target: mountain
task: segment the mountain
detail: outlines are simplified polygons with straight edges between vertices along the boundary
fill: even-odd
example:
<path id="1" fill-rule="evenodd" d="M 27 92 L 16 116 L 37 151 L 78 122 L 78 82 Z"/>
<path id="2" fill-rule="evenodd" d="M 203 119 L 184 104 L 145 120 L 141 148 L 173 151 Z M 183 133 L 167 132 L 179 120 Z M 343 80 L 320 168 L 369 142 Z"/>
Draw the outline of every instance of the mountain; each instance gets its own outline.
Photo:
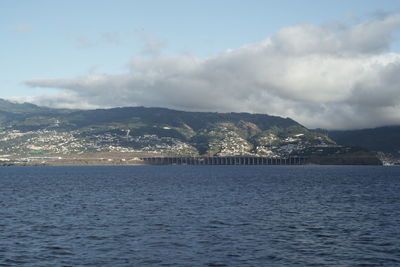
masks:
<path id="1" fill-rule="evenodd" d="M 355 151 L 346 147 L 339 146 L 324 134 L 312 131 L 291 119 L 261 114 L 236 113 L 198 112 L 180 111 L 162 108 L 131 107 L 89 110 L 63 110 L 40 107 L 29 103 L 17 104 L 1 99 L 0 104 L 0 125 L 0 154 L 15 158 L 38 156 L 69 156 L 87 154 L 118 155 L 125 152 L 131 155 L 158 155 L 191 156 L 207 155 L 212 156 L 227 156 L 244 155 L 253 156 L 284 157 L 296 155 L 322 157 L 328 155 L 333 155 L 337 156 L 359 152 L 370 157 L 367 151 Z"/>
<path id="2" fill-rule="evenodd" d="M 21 121 L 26 121 L 30 120 L 32 123 L 36 123 L 38 119 L 44 120 L 48 119 L 51 120 L 55 117 L 60 115 L 69 113 L 74 111 L 73 110 L 63 109 L 54 109 L 45 107 L 41 107 L 30 103 L 17 103 L 11 102 L 0 98 L 0 127 L 8 126 L 13 127 Z"/>
<path id="3" fill-rule="evenodd" d="M 30 113 L 43 111 L 49 109 L 37 106 L 33 104 L 28 103 L 18 104 L 20 103 L 15 103 L 2 99 L 0 99 L 0 112 L 15 113 L 19 114 L 24 113 Z"/>
<path id="4" fill-rule="evenodd" d="M 369 149 L 369 150 L 395 154 L 400 154 L 400 126 L 388 126 L 386 127 L 381 127 L 368 129 L 352 130 L 330 131 L 323 130 L 319 129 L 318 132 L 328 134 L 330 138 L 337 142 L 338 144 L 350 146 L 357 146 Z"/>

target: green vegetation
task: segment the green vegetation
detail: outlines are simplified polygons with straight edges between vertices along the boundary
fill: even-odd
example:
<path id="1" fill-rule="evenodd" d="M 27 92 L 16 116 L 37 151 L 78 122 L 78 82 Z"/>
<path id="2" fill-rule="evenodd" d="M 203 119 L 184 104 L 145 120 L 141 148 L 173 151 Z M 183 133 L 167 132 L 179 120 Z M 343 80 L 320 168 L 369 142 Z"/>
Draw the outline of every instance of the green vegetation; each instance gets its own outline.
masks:
<path id="1" fill-rule="evenodd" d="M 369 150 L 386 152 L 387 153 L 400 154 L 400 126 L 388 126 L 386 127 L 381 127 L 370 129 L 353 130 L 341 131 L 330 131 L 319 129 L 315 130 L 318 132 L 328 134 L 333 140 L 342 145 L 357 146 L 369 149 Z"/>
<path id="2" fill-rule="evenodd" d="M 285 157 L 291 155 L 309 155 L 336 154 L 341 149 L 329 138 L 321 133 L 311 131 L 291 119 L 261 114 L 237 113 L 188 112 L 172 110 L 163 108 L 152 108 L 136 107 L 90 110 L 62 110 L 39 107 L 31 104 L 15 104 L 1 99 L 0 104 L 0 155 L 28 156 L 36 154 L 45 155 L 72 155 L 86 153 L 152 153 L 156 155 L 178 155 L 182 156 L 211 155 L 222 156 L 245 155 L 277 157 Z"/>

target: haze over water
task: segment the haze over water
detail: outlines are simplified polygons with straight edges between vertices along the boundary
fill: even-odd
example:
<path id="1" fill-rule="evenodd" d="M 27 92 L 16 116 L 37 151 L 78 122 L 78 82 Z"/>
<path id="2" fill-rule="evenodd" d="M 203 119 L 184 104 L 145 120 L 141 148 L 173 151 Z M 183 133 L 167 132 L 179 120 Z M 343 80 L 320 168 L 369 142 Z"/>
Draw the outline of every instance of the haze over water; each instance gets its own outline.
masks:
<path id="1" fill-rule="evenodd" d="M 284 266 L 392 266 L 400 264 L 400 195 L 400 168 L 371 167 L 273 166 L 144 166 L 132 167 L 0 167 L 0 266 Z"/>

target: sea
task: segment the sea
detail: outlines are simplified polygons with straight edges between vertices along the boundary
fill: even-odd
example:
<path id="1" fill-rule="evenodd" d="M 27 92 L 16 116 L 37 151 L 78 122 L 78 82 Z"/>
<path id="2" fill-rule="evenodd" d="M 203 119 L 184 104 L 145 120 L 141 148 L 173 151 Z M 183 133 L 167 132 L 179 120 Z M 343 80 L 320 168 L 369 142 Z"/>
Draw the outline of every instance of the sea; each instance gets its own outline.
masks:
<path id="1" fill-rule="evenodd" d="M 103 167 L 83 166 L 79 167 L 0 167 L 0 266 L 281 266 L 400 266 L 400 167 L 364 166 L 125 166 Z"/>

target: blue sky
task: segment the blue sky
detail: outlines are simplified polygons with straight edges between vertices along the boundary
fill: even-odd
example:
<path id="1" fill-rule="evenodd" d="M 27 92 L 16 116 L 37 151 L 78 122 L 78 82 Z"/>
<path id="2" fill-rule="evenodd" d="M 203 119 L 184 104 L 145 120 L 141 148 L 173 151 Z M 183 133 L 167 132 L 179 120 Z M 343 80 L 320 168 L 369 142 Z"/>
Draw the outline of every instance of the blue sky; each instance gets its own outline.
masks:
<path id="1" fill-rule="evenodd" d="M 46 1 L 38 0 L 22 1 L 2 0 L 0 4 L 0 25 L 1 61 L 0 65 L 1 81 L 0 97 L 24 96 L 42 93 L 43 89 L 33 89 L 24 85 L 23 81 L 40 77 L 70 77 L 84 74 L 92 71 L 114 73 L 123 71 L 130 60 L 137 55 L 142 56 L 146 37 L 165 44 L 162 51 L 165 54 L 189 53 L 202 57 L 213 55 L 230 48 L 236 48 L 242 45 L 260 41 L 284 27 L 301 23 L 311 23 L 322 24 L 340 20 L 350 22 L 377 12 L 392 12 L 400 7 L 399 1 L 379 1 L 375 0 L 347 1 L 312 0 L 260 1 L 236 1 L 232 0 L 190 1 L 180 0 L 176 1 L 120 1 L 82 0 L 74 1 Z M 115 40 L 106 40 L 106 34 L 114 36 Z"/>
<path id="2" fill-rule="evenodd" d="M 128 1 L 116 0 L 112 1 L 90 0 L 46 1 L 38 0 L 24 1 L 2 0 L 0 4 L 0 73 L 0 98 L 29 99 L 41 103 L 39 96 L 61 94 L 70 88 L 66 86 L 32 83 L 28 81 L 40 79 L 71 79 L 99 74 L 109 75 L 120 75 L 132 71 L 132 61 L 145 60 L 147 65 L 156 64 L 152 59 L 157 58 L 190 55 L 197 60 L 218 57 L 230 48 L 234 50 L 247 45 L 260 43 L 286 28 L 298 25 L 314 25 L 318 27 L 333 25 L 353 25 L 399 12 L 399 1 L 378 0 L 339 0 L 335 1 L 321 0 L 237 1 L 233 0 L 193 1 L 176 0 L 164 1 Z M 397 31 L 391 30 L 391 39 L 386 53 L 396 53 L 400 51 Z M 100 102 L 91 103 L 93 107 L 106 106 L 127 105 L 119 102 L 107 104 Z M 148 102 L 133 101 L 132 104 L 147 105 L 164 104 L 160 101 Z M 238 111 L 265 112 L 259 109 L 239 108 Z M 167 103 L 166 107 L 190 109 L 191 108 Z M 213 107 L 202 107 L 194 105 L 193 109 L 213 109 Z M 266 112 L 280 114 L 271 110 L 264 110 Z M 225 107 L 222 111 L 230 109 Z"/>

